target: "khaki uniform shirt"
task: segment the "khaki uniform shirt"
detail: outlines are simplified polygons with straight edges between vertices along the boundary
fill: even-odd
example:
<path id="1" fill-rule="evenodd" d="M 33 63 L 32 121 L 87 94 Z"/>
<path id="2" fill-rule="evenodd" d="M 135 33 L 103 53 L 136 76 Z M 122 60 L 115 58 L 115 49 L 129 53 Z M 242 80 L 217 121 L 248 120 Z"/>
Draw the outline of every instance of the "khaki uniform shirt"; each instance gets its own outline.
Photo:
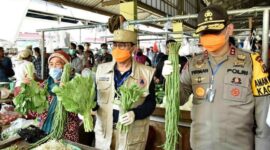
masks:
<path id="1" fill-rule="evenodd" d="M 257 150 L 270 150 L 270 130 L 266 123 L 266 119 L 269 103 L 270 86 L 267 73 L 264 73 L 263 64 L 254 58 L 259 56 L 257 55 L 232 48 L 228 53 L 218 60 L 206 54 L 193 57 L 183 69 L 181 77 L 181 99 L 183 103 L 192 92 L 194 94 L 193 101 L 193 106 L 191 114 L 192 119 L 190 140 L 192 149 L 195 150 L 254 150 L 254 143 Z M 210 67 L 212 67 L 213 72 L 217 71 L 213 78 L 213 89 L 216 89 L 212 103 L 207 97 L 210 92 L 208 92 L 211 85 L 212 72 Z M 257 130 L 255 134 L 254 128 Z"/>
<path id="2" fill-rule="evenodd" d="M 108 63 L 100 64 L 97 69 L 96 75 L 97 93 L 98 96 L 97 99 L 99 107 L 97 111 L 97 118 L 95 127 L 94 132 L 95 130 L 96 143 L 95 147 L 99 149 L 105 150 L 109 150 L 112 141 L 113 127 L 113 101 L 115 96 L 114 79 L 114 67 L 116 63 L 114 61 Z M 117 129 L 117 140 L 115 140 L 120 142 L 116 144 L 116 150 L 144 150 L 146 145 L 147 138 L 149 127 L 149 117 L 141 120 L 136 120 L 131 124 L 127 133 L 119 133 Z M 131 107 L 135 108 L 142 104 L 149 93 L 149 86 L 152 80 L 154 72 L 154 69 L 144 65 L 138 63 L 134 61 L 132 63 L 132 72 L 131 74 L 124 83 L 128 86 L 135 84 L 142 88 L 145 92 L 141 98 Z"/>

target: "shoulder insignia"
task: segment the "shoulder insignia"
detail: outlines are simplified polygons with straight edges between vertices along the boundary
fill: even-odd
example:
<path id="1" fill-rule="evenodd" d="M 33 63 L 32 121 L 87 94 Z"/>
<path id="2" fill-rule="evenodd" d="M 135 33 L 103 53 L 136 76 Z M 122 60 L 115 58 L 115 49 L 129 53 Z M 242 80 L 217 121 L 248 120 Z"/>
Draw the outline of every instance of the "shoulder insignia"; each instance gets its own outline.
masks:
<path id="1" fill-rule="evenodd" d="M 235 47 L 231 47 L 230 51 L 230 55 L 235 55 L 236 51 Z"/>

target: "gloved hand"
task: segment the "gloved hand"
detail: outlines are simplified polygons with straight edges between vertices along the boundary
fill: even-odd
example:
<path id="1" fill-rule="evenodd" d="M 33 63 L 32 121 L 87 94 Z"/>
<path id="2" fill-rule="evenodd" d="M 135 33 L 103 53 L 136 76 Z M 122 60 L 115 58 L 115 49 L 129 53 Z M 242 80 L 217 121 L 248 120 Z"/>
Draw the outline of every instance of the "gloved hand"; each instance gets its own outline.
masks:
<path id="1" fill-rule="evenodd" d="M 164 62 L 164 65 L 162 71 L 162 76 L 165 77 L 169 75 L 173 72 L 173 67 L 171 63 L 171 61 L 167 60 Z"/>
<path id="2" fill-rule="evenodd" d="M 132 124 L 133 123 L 135 119 L 135 115 L 133 111 L 130 111 L 120 116 L 119 121 L 120 123 L 126 126 Z"/>
<path id="3" fill-rule="evenodd" d="M 78 118 L 83 121 L 84 120 L 84 116 L 80 114 L 78 114 Z M 92 109 L 90 115 L 96 115 L 97 113 L 97 111 L 92 111 Z"/>
<path id="4" fill-rule="evenodd" d="M 84 117 L 80 114 L 78 114 L 78 118 L 83 121 L 84 119 Z"/>

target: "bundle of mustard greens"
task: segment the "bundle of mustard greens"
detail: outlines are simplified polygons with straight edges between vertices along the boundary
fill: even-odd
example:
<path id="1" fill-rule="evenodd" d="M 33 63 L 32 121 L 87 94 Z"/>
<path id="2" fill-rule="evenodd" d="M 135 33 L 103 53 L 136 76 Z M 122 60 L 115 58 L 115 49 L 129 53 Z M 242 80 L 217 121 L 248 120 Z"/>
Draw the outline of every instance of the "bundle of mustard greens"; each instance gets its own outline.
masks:
<path id="1" fill-rule="evenodd" d="M 173 70 L 172 74 L 168 75 L 166 78 L 165 87 L 166 105 L 165 122 L 166 140 L 164 145 L 164 149 L 167 150 L 172 150 L 176 149 L 179 134 L 178 129 L 178 123 L 180 114 L 179 113 L 180 93 L 179 91 L 180 87 L 180 72 L 179 61 L 179 57 L 178 53 L 180 48 L 180 44 L 178 43 L 171 43 L 169 46 L 169 56 L 168 60 L 170 60 L 172 64 L 173 68 Z"/>
<path id="2" fill-rule="evenodd" d="M 37 82 L 33 80 L 34 70 L 33 71 L 34 67 L 32 64 L 30 64 L 26 66 L 26 77 L 30 79 L 30 83 L 22 83 L 20 87 L 21 89 L 20 93 L 13 99 L 13 102 L 15 106 L 15 110 L 21 114 L 25 115 L 26 114 L 30 111 L 33 112 L 41 113 L 48 109 L 48 102 L 46 99 L 47 94 L 46 85 L 45 88 L 40 87 L 38 83 Z"/>
<path id="3" fill-rule="evenodd" d="M 78 74 L 76 74 L 76 75 L 71 81 L 66 83 L 64 86 L 56 87 L 52 90 L 57 96 L 59 101 L 61 101 L 65 109 L 69 112 L 77 113 L 82 115 L 83 117 L 84 128 L 86 132 L 89 132 L 93 130 L 93 119 L 91 115 L 91 110 L 96 106 L 95 97 L 95 84 L 94 80 L 91 76 L 85 77 L 82 76 Z"/>
<path id="4" fill-rule="evenodd" d="M 133 84 L 133 85 L 129 87 L 125 85 L 123 85 L 120 87 L 119 88 L 117 94 L 119 98 L 119 101 L 115 102 L 115 103 L 119 105 L 120 109 L 120 115 L 124 114 L 129 111 L 132 107 L 133 104 L 138 101 L 141 96 L 143 95 L 144 91 L 139 87 L 135 84 Z M 118 122 L 117 124 L 117 128 L 121 131 L 119 132 L 127 132 L 129 127 L 130 126 L 126 126 Z"/>

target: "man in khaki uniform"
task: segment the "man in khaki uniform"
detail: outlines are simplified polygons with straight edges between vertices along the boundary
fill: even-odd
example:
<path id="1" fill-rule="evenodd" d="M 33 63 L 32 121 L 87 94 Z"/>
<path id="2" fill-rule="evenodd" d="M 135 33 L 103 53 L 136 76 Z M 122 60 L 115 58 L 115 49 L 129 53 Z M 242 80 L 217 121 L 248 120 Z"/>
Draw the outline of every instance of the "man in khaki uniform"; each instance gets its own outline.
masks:
<path id="1" fill-rule="evenodd" d="M 97 117 L 95 129 L 96 141 L 95 147 L 99 149 L 106 150 L 112 149 L 113 150 L 144 150 L 145 148 L 148 133 L 149 123 L 149 117 L 155 108 L 155 88 L 152 80 L 154 72 L 154 69 L 144 65 L 135 62 L 132 58 L 132 52 L 134 51 L 137 40 L 137 34 L 134 32 L 126 30 L 116 30 L 114 33 L 112 57 L 114 58 L 113 62 L 105 63 L 98 66 L 96 74 L 97 94 L 99 99 L 97 99 L 99 107 L 97 111 Z M 131 110 L 120 116 L 119 107 L 115 104 L 113 102 L 116 96 L 117 89 L 124 84 L 130 86 L 136 84 L 145 91 L 142 97 L 133 105 Z M 118 121 L 124 125 L 130 125 L 129 131 L 126 133 L 121 133 L 114 127 Z"/>
<path id="2" fill-rule="evenodd" d="M 255 53 L 251 53 L 236 49 L 229 45 L 229 37 L 232 33 L 233 29 L 233 25 L 228 22 L 228 16 L 225 10 L 219 6 L 211 5 L 201 11 L 198 16 L 198 26 L 196 32 L 200 34 L 200 42 L 206 50 L 203 54 L 194 57 L 188 61 L 183 70 L 181 76 L 181 100 L 183 103 L 192 92 L 194 94 L 193 101 L 193 106 L 191 114 L 192 121 L 191 128 L 191 146 L 193 150 L 254 150 L 270 150 L 270 129 L 265 122 L 269 104 L 270 83 L 263 63 L 259 54 Z M 168 75 L 173 71 L 170 62 L 166 62 L 162 72 L 164 76 Z"/>

